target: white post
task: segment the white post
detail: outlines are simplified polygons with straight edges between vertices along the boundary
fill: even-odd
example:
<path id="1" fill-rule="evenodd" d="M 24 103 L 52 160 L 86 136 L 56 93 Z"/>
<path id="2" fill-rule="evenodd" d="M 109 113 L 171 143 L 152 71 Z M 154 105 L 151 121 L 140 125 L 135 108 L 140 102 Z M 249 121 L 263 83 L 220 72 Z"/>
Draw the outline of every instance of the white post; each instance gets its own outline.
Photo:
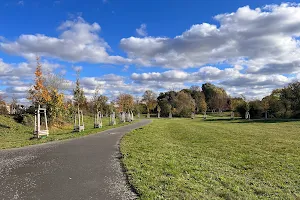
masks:
<path id="1" fill-rule="evenodd" d="M 47 119 L 46 112 L 46 108 L 44 111 L 45 123 L 45 127 L 47 131 L 48 129 Z"/>
<path id="2" fill-rule="evenodd" d="M 37 116 L 37 131 L 39 134 L 40 130 L 40 105 L 38 105 Z"/>
<path id="3" fill-rule="evenodd" d="M 80 128 L 80 116 L 79 105 L 78 108 L 78 125 Z"/>
<path id="4" fill-rule="evenodd" d="M 81 110 L 82 122 L 82 126 L 84 126 L 83 113 Z"/>
<path id="5" fill-rule="evenodd" d="M 37 134 L 37 113 L 35 113 L 35 117 L 34 130 L 34 134 Z"/>

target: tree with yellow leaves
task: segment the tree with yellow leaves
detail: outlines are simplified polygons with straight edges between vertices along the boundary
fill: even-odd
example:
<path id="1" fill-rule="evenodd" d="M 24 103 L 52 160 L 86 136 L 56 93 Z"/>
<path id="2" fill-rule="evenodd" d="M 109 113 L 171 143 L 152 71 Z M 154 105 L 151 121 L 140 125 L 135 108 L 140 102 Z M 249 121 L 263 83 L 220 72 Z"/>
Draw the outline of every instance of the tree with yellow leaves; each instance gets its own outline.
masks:
<path id="1" fill-rule="evenodd" d="M 33 105 L 35 105 L 35 106 L 47 104 L 51 99 L 51 97 L 48 90 L 47 89 L 44 85 L 44 81 L 42 71 L 42 66 L 40 63 L 40 58 L 38 57 L 36 57 L 37 65 L 35 73 L 35 85 L 31 87 L 31 88 L 29 91 L 29 95 L 28 99 L 32 101 Z"/>
<path id="2" fill-rule="evenodd" d="M 119 107 L 119 112 L 128 112 L 133 110 L 134 106 L 134 99 L 132 95 L 128 94 L 120 94 L 117 98 L 117 103 Z"/>

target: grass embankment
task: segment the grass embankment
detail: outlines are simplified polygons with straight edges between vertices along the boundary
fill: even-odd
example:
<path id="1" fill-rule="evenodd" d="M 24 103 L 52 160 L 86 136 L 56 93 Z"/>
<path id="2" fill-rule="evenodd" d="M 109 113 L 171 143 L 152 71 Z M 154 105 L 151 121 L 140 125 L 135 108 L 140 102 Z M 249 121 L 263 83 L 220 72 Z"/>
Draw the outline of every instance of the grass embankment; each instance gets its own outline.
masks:
<path id="1" fill-rule="evenodd" d="M 123 161 L 128 173 L 130 182 L 140 195 L 140 199 L 295 199 L 300 198 L 300 121 L 291 122 L 261 121 L 251 121 L 247 122 L 240 120 L 212 120 L 204 121 L 198 118 L 193 120 L 189 119 L 166 119 L 154 120 L 152 124 L 133 131 L 124 137 L 121 144 L 121 150 L 123 154 Z"/>
<path id="2" fill-rule="evenodd" d="M 4 149 L 11 148 L 26 146 L 36 144 L 43 143 L 51 141 L 67 139 L 79 137 L 95 133 L 101 132 L 101 131 L 121 126 L 128 124 L 129 123 L 119 123 L 115 126 L 109 126 L 109 118 L 103 118 L 103 127 L 98 129 L 93 129 L 94 123 L 94 119 L 88 116 L 84 116 L 85 131 L 78 133 L 72 133 L 73 125 L 69 125 L 62 128 L 53 128 L 49 130 L 49 135 L 47 138 L 37 139 L 32 139 L 33 135 L 33 131 L 34 127 L 32 126 L 26 126 L 16 122 L 10 116 L 6 116 L 0 115 L 0 149 Z"/>

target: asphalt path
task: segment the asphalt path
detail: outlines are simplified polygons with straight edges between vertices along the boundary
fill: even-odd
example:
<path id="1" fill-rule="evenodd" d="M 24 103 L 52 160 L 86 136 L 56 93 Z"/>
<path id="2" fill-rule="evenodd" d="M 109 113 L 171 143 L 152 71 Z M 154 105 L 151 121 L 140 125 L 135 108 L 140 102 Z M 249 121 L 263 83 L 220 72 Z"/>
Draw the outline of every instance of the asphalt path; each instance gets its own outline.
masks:
<path id="1" fill-rule="evenodd" d="M 77 200 L 98 199 L 100 200 L 135 199 L 136 195 L 131 190 L 127 183 L 120 161 L 119 142 L 123 135 L 131 130 L 139 128 L 151 122 L 150 120 L 140 120 L 140 121 L 129 125 L 104 131 L 96 134 L 74 139 L 43 144 L 8 150 L 0 150 L 0 199 L 8 200 L 11 199 L 28 199 L 57 200 L 61 199 L 68 200 Z"/>

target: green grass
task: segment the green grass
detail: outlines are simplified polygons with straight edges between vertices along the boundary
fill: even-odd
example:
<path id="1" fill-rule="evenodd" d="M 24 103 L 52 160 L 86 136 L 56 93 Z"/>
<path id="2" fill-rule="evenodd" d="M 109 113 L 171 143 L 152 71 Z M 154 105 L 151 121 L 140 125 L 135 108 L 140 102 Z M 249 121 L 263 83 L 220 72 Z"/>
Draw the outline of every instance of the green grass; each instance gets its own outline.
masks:
<path id="1" fill-rule="evenodd" d="M 103 128 L 95 129 L 93 128 L 94 124 L 94 119 L 88 116 L 84 116 L 85 131 L 78 133 L 72 133 L 73 127 L 74 126 L 70 125 L 60 129 L 56 128 L 49 129 L 49 135 L 47 138 L 37 139 L 31 139 L 33 136 L 33 127 L 23 125 L 14 121 L 11 116 L 6 116 L 0 115 L 0 149 L 4 149 L 11 148 L 26 146 L 36 144 L 59 140 L 74 138 L 96 133 L 109 129 L 121 126 L 128 124 L 129 123 L 119 123 L 115 126 L 109 126 L 109 118 L 103 118 Z"/>
<path id="2" fill-rule="evenodd" d="M 241 120 L 218 120 L 211 118 L 207 121 L 198 118 L 193 120 L 189 119 L 166 119 L 154 120 L 151 125 L 132 131 L 123 138 L 121 144 L 121 149 L 123 156 L 123 161 L 130 182 L 139 195 L 139 199 L 260 199 L 295 199 L 300 198 L 300 121 L 282 121 L 252 121 L 245 123 Z"/>

